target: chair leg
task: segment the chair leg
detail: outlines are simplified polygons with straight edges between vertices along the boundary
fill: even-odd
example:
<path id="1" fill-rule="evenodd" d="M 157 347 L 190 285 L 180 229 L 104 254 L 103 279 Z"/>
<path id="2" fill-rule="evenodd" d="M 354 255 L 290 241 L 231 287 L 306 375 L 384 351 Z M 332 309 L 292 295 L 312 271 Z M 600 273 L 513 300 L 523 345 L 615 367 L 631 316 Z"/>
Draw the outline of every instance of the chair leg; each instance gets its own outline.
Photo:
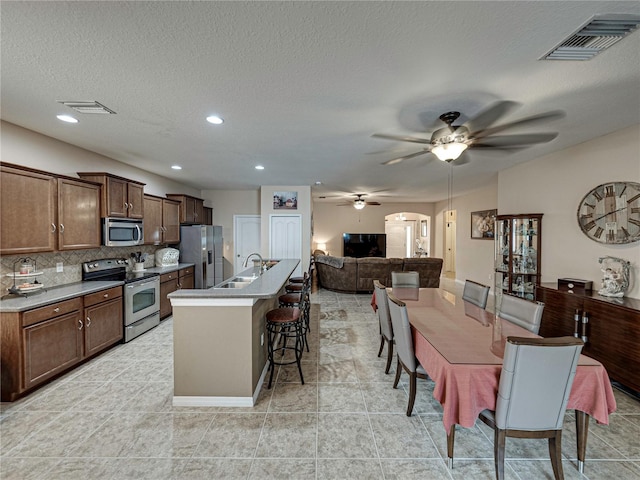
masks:
<path id="1" fill-rule="evenodd" d="M 381 333 L 381 339 L 379 351 L 377 356 L 380 357 L 382 353 L 384 347 L 385 339 L 383 335 Z"/>
<path id="2" fill-rule="evenodd" d="M 397 386 L 399 382 L 402 370 L 400 359 L 398 356 L 397 363 L 395 380 L 393 386 L 394 389 L 398 387 Z"/>
<path id="3" fill-rule="evenodd" d="M 304 380 L 302 371 L 301 366 L 301 358 L 304 347 L 303 330 L 302 332 L 303 327 L 301 319 L 295 327 L 297 331 L 295 342 L 295 351 L 296 361 L 302 385 L 304 385 Z"/>
<path id="4" fill-rule="evenodd" d="M 495 427 L 494 444 L 494 459 L 496 475 L 496 480 L 504 480 L 504 459 L 505 449 L 506 431 Z"/>
<path id="5" fill-rule="evenodd" d="M 387 342 L 388 344 L 388 350 L 387 361 L 385 370 L 385 374 L 388 374 L 389 372 L 392 361 L 393 355 L 393 340 Z"/>
<path id="6" fill-rule="evenodd" d="M 411 372 L 409 375 L 409 385 L 410 387 L 408 405 L 406 415 L 411 417 L 413 408 L 415 402 L 417 377 L 415 372 Z"/>
<path id="7" fill-rule="evenodd" d="M 549 450 L 554 476 L 556 480 L 561 480 L 564 478 L 563 473 L 562 463 L 561 442 L 562 430 L 557 430 L 555 436 L 548 438 L 549 446 Z"/>
<path id="8" fill-rule="evenodd" d="M 455 424 L 452 424 L 448 433 L 447 434 L 447 445 L 448 467 L 449 469 L 453 469 L 454 448 L 455 436 Z"/>

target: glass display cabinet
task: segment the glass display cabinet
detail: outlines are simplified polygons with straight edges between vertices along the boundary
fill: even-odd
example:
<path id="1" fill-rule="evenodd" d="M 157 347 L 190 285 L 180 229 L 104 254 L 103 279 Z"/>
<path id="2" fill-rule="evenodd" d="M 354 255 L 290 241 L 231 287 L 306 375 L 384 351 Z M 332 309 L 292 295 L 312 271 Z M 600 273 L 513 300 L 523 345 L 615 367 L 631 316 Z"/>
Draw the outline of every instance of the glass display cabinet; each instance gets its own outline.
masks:
<path id="1" fill-rule="evenodd" d="M 542 214 L 521 214 L 517 215 L 496 215 L 495 236 L 495 294 L 499 296 L 506 293 L 533 301 L 535 294 L 535 286 L 540 284 L 541 275 L 540 271 L 541 259 L 541 224 Z"/>

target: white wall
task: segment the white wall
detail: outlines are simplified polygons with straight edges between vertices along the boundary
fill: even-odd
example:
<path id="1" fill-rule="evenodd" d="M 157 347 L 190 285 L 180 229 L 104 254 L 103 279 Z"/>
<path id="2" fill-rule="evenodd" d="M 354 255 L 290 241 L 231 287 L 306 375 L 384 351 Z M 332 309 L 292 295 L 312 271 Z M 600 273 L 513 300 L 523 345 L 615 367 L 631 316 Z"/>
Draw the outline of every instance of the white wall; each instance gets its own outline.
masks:
<path id="1" fill-rule="evenodd" d="M 175 181 L 147 171 L 139 169 L 104 156 L 54 139 L 23 128 L 7 122 L 0 122 L 1 158 L 3 162 L 15 164 L 71 177 L 77 177 L 76 172 L 106 172 L 129 179 L 145 183 L 144 193 L 163 196 L 167 193 L 182 193 L 200 197 L 200 191 L 184 185 L 180 183 L 179 173 L 160 172 L 167 175 L 175 175 Z"/>
<path id="2" fill-rule="evenodd" d="M 554 282 L 563 277 L 578 278 L 594 281 L 594 289 L 600 289 L 601 283 L 599 257 L 610 256 L 624 258 L 632 263 L 631 279 L 634 284 L 627 293 L 627 297 L 640 298 L 640 243 L 621 245 L 607 245 L 595 242 L 582 233 L 577 223 L 577 208 L 584 195 L 598 185 L 613 181 L 632 181 L 640 183 L 640 126 L 631 127 L 511 168 L 500 172 L 498 182 L 498 213 L 543 213 L 542 224 L 542 282 Z"/>
<path id="3" fill-rule="evenodd" d="M 313 244 L 311 248 L 315 249 L 318 243 L 327 243 L 327 249 L 332 255 L 341 256 L 343 252 L 342 233 L 385 233 L 385 215 L 402 212 L 408 213 L 412 212 L 433 217 L 434 207 L 433 203 L 396 203 L 382 202 L 382 206 L 367 206 L 361 210 L 357 210 L 351 206 L 343 206 L 322 202 L 317 202 L 313 204 L 314 227 Z M 430 251 L 433 252 L 433 230 L 432 230 Z"/>

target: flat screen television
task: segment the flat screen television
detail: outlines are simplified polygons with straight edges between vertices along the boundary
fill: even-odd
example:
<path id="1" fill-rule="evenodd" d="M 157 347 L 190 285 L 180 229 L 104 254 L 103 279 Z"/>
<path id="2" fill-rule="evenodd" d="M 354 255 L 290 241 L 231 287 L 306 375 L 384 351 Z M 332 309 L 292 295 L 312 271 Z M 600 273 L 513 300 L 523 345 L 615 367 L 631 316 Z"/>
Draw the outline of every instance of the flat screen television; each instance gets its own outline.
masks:
<path id="1" fill-rule="evenodd" d="M 367 257 L 386 257 L 386 234 L 374 234 L 352 233 L 343 233 L 343 256 L 356 257 L 356 258 Z"/>

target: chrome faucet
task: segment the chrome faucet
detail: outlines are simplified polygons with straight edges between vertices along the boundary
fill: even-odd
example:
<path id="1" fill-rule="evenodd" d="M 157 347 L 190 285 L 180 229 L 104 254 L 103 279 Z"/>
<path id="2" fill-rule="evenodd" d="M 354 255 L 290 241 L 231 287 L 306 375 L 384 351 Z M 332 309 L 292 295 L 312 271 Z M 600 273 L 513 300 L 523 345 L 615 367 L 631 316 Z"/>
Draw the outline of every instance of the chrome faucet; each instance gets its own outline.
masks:
<path id="1" fill-rule="evenodd" d="M 260 266 L 259 271 L 261 276 L 266 265 L 264 261 L 262 256 L 258 253 L 256 252 L 257 253 L 252 253 L 247 256 L 243 265 L 243 266 L 247 268 L 250 257 L 254 256 L 255 255 L 259 257 L 260 261 Z"/>

